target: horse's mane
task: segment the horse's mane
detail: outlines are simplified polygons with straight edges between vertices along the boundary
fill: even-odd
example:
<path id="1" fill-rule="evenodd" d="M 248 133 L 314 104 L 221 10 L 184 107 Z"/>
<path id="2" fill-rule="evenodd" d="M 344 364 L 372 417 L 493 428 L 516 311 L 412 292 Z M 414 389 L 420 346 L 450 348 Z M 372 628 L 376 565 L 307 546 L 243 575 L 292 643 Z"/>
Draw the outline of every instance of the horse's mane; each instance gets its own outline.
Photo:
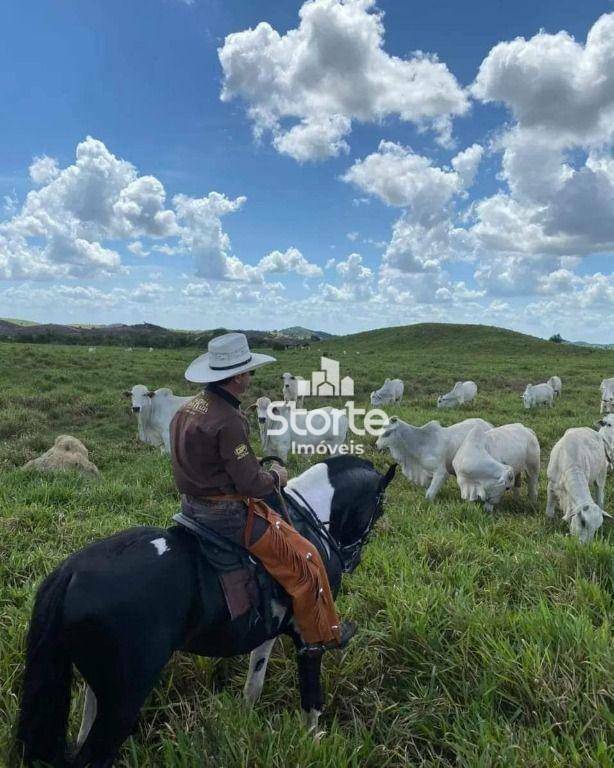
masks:
<path id="1" fill-rule="evenodd" d="M 375 470 L 374 466 L 371 461 L 353 455 L 347 454 L 326 458 L 323 463 L 326 463 L 329 468 L 330 475 L 333 476 L 338 473 L 345 472 L 352 469 L 366 469 Z"/>

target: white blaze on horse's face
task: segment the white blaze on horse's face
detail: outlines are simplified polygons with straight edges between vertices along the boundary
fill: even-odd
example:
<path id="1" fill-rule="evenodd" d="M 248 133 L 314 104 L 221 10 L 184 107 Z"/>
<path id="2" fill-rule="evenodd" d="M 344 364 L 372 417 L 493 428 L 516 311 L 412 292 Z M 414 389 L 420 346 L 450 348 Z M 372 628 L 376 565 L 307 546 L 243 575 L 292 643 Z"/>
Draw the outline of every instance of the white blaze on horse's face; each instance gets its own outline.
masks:
<path id="1" fill-rule="evenodd" d="M 331 513 L 334 490 L 328 476 L 328 468 L 326 463 L 322 462 L 314 465 L 297 477 L 290 479 L 285 489 L 300 504 L 302 499 L 292 492 L 297 490 L 307 501 L 323 523 L 329 522 Z"/>

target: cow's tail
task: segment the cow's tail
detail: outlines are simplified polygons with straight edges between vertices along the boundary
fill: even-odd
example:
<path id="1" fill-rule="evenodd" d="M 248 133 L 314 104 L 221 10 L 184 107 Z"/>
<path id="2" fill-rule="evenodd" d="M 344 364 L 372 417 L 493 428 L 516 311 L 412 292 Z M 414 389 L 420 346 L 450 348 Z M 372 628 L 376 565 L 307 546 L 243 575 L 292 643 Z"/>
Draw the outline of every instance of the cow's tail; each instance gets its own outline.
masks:
<path id="1" fill-rule="evenodd" d="M 65 741 L 70 704 L 70 693 L 72 674 L 71 660 L 61 638 L 63 608 L 66 591 L 73 572 L 67 567 L 60 567 L 48 576 L 38 590 L 32 614 L 27 640 L 26 663 L 22 688 L 21 704 L 16 735 L 16 746 L 28 766 L 40 763 L 53 766 L 64 766 Z"/>

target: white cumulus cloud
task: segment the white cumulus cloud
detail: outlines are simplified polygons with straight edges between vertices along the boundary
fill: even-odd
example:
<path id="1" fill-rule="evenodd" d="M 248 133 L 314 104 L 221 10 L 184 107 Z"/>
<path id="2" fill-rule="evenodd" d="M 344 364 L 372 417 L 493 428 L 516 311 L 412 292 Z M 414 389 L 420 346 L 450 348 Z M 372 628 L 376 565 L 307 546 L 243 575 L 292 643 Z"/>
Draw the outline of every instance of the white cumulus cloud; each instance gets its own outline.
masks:
<path id="1" fill-rule="evenodd" d="M 243 99 L 258 136 L 269 130 L 277 149 L 300 160 L 318 160 L 345 152 L 352 121 L 376 122 L 393 115 L 422 127 L 432 126 L 444 142 L 450 142 L 451 117 L 464 114 L 468 109 L 467 96 L 447 67 L 434 56 L 417 52 L 406 58 L 389 55 L 384 49 L 384 16 L 373 0 L 309 0 L 300 7 L 298 27 L 281 34 L 264 21 L 254 28 L 229 34 L 218 52 L 223 72 L 222 100 Z"/>

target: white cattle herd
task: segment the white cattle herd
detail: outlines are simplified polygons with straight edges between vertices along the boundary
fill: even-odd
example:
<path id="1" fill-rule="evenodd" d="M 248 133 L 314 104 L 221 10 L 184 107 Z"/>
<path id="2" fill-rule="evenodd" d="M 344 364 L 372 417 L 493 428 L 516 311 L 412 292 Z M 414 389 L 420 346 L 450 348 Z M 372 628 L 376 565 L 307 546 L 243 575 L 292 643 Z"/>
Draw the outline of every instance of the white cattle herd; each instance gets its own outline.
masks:
<path id="1" fill-rule="evenodd" d="M 537 503 L 540 466 L 540 445 L 534 431 L 519 423 L 496 426 L 480 418 L 468 418 L 446 427 L 434 420 L 416 427 L 391 415 L 377 438 L 376 449 L 388 451 L 411 483 L 426 489 L 426 499 L 432 502 L 450 477 L 455 477 L 463 500 L 481 501 L 489 512 L 500 503 L 505 493 L 511 491 L 519 500 L 522 477 L 526 479 L 529 501 Z M 614 469 L 614 377 L 601 382 L 601 418 L 597 424 L 598 431 L 585 427 L 568 429 L 552 449 L 547 471 L 548 486 L 546 515 L 553 517 L 558 506 L 573 535 L 583 542 L 590 541 L 605 519 L 612 517 L 604 510 L 607 467 Z M 301 378 L 286 371 L 282 376 L 282 401 L 273 403 L 269 397 L 261 397 L 247 410 L 256 410 L 263 453 L 286 460 L 291 450 L 300 454 L 305 447 L 324 446 L 333 456 L 348 438 L 348 417 L 345 410 L 328 406 L 304 411 L 298 384 Z M 139 440 L 170 452 L 170 424 L 175 412 L 192 397 L 177 397 L 168 387 L 153 391 L 143 385 L 136 385 L 123 394 L 131 399 L 133 411 L 137 414 Z M 553 375 L 546 383 L 528 384 L 521 397 L 526 410 L 546 404 L 550 408 L 561 395 L 562 381 Z M 457 408 L 476 399 L 478 388 L 474 381 L 457 381 L 451 391 L 436 398 L 437 408 Z M 373 408 L 401 403 L 404 391 L 403 380 L 397 378 L 385 380 L 383 385 L 369 394 Z M 591 495 L 591 485 L 597 490 L 595 500 Z"/>

